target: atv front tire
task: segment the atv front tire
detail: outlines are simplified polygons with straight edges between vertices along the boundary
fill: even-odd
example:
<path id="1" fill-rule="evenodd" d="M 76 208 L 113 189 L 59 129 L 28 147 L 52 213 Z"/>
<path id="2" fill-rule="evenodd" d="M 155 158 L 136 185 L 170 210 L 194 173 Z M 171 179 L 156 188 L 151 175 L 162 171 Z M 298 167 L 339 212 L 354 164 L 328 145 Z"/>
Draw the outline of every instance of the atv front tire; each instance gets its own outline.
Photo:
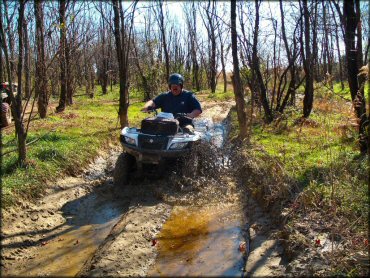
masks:
<path id="1" fill-rule="evenodd" d="M 127 185 L 130 179 L 132 171 L 136 162 L 136 161 L 135 157 L 125 152 L 121 154 L 120 154 L 116 162 L 116 163 L 113 176 L 114 185 L 121 188 Z"/>
<path id="2" fill-rule="evenodd" d="M 11 122 L 11 110 L 9 104 L 5 102 L 3 102 L 1 108 L 1 127 L 5 127 L 9 125 Z"/>

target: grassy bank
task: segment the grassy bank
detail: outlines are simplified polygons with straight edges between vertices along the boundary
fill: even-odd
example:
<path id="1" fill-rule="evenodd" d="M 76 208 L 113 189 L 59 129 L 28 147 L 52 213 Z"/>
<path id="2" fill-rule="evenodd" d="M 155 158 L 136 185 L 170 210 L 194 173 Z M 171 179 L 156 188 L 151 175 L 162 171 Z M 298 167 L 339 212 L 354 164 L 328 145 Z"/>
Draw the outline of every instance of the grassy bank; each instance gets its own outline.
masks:
<path id="1" fill-rule="evenodd" d="M 17 152 L 11 152 L 17 148 L 13 128 L 9 128 L 2 131 L 2 153 L 10 152 L 4 155 L 2 161 L 2 207 L 11 206 L 20 195 L 24 198 L 33 198 L 39 196 L 45 188 L 47 182 L 51 182 L 66 175 L 73 175 L 78 173 L 102 150 L 106 149 L 110 144 L 119 146 L 119 123 L 117 115 L 119 94 L 118 87 L 113 87 L 113 91 L 104 96 L 98 90 L 93 100 L 85 96 L 76 97 L 73 105 L 69 107 L 62 113 L 54 113 L 55 108 L 50 108 L 50 115 L 45 119 L 38 119 L 32 120 L 28 133 L 27 142 L 33 142 L 27 148 L 27 166 L 23 168 L 17 167 Z M 132 98 L 132 104 L 129 109 L 129 118 L 132 125 L 136 124 L 146 115 L 138 111 L 143 104 Z"/>
<path id="2" fill-rule="evenodd" d="M 286 255 L 292 259 L 303 253 L 320 251 L 325 241 L 331 242 L 333 246 L 324 255 L 327 265 L 325 270 L 316 270 L 325 275 L 341 274 L 362 275 L 367 274 L 368 266 L 364 259 L 367 255 L 368 205 L 367 158 L 359 156 L 356 127 L 350 104 L 333 92 L 329 92 L 322 88 L 316 88 L 314 108 L 309 120 L 301 122 L 301 108 L 290 108 L 270 125 L 264 125 L 260 120 L 255 120 L 252 128 L 251 145 L 244 146 L 241 155 L 240 172 L 244 174 L 244 181 L 250 192 L 268 212 L 274 214 L 285 224 L 280 235 L 286 246 Z M 234 136 L 237 132 L 237 124 L 236 111 L 232 116 L 234 124 Z M 312 270 L 311 275 L 320 273 Z"/>

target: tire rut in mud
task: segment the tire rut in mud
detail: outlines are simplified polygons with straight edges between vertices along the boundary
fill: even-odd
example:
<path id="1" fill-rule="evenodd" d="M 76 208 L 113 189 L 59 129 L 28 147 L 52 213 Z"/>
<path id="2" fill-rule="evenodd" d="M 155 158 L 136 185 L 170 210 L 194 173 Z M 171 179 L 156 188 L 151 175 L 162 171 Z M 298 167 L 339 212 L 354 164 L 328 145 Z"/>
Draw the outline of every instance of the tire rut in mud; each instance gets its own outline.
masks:
<path id="1" fill-rule="evenodd" d="M 228 158 L 224 155 L 223 151 L 205 142 L 194 148 L 192 153 L 185 160 L 180 169 L 175 167 L 171 167 L 167 177 L 155 180 L 147 179 L 131 181 L 119 195 L 123 198 L 131 198 L 130 207 L 128 211 L 115 227 L 110 235 L 97 251 L 92 259 L 86 263 L 79 275 L 84 276 L 145 276 L 155 263 L 157 249 L 153 243 L 174 207 L 193 208 L 200 208 L 204 207 L 236 204 L 242 208 L 243 195 L 234 180 L 228 174 Z M 199 174 L 195 175 L 194 168 L 194 159 L 202 158 L 202 164 L 197 166 Z"/>
<path id="2" fill-rule="evenodd" d="M 4 275 L 30 275 L 34 276 L 41 275 L 73 275 L 77 273 L 82 264 L 95 250 L 100 241 L 110 232 L 110 227 L 129 206 L 129 200 L 116 198 L 113 191 L 113 183 L 109 177 L 112 161 L 118 155 L 117 151 L 113 150 L 102 157 L 98 157 L 83 175 L 79 177 L 68 177 L 48 186 L 45 197 L 34 203 L 19 201 L 19 207 L 3 212 L 1 241 L 3 247 L 1 251 L 2 261 L 1 270 Z M 79 257 L 79 253 L 84 254 Z"/>

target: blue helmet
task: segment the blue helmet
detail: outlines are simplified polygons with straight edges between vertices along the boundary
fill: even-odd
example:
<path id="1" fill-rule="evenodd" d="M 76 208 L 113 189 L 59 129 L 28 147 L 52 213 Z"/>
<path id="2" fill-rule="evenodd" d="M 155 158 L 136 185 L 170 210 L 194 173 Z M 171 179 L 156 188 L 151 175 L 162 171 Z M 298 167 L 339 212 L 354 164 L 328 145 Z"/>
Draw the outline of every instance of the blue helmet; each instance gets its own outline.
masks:
<path id="1" fill-rule="evenodd" d="M 181 75 L 177 73 L 172 73 L 174 74 L 171 74 L 168 81 L 168 85 L 171 86 L 171 84 L 179 85 L 183 86 L 184 81 L 184 77 Z"/>

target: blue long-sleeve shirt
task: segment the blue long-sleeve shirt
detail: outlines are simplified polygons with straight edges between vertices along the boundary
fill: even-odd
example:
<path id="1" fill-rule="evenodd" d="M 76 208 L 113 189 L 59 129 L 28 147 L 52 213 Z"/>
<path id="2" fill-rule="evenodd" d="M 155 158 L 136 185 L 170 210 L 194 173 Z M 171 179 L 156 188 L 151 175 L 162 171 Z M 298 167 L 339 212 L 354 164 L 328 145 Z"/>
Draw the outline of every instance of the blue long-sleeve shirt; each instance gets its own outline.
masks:
<path id="1" fill-rule="evenodd" d="M 201 106 L 199 102 L 193 93 L 185 90 L 183 90 L 179 95 L 175 96 L 169 91 L 161 94 L 154 98 L 153 101 L 157 108 L 161 108 L 161 111 L 164 112 L 176 114 L 177 113 L 190 113 L 196 109 L 202 111 Z"/>

